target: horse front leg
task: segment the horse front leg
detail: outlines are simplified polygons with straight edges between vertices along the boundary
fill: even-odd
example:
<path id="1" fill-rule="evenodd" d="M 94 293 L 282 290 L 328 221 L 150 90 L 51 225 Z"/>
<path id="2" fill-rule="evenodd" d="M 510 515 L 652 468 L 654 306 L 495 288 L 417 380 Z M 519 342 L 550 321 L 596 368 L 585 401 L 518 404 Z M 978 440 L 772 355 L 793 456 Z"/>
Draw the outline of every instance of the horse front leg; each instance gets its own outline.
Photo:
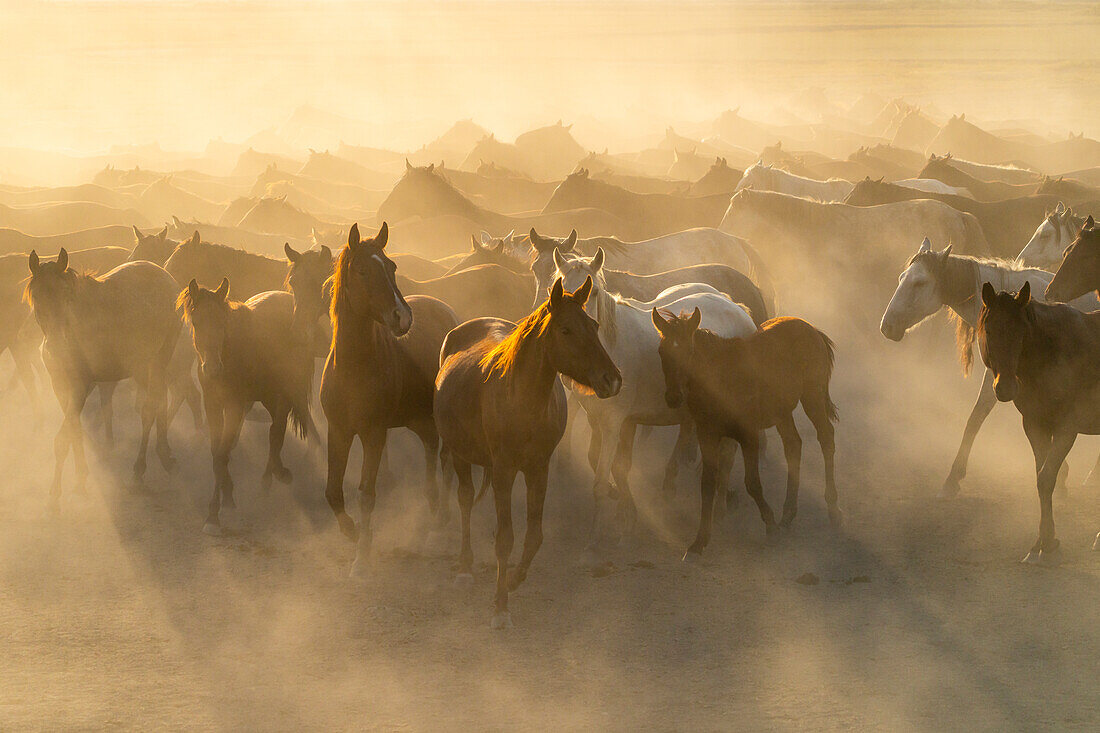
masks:
<path id="1" fill-rule="evenodd" d="M 701 504 L 700 511 L 700 521 L 695 540 L 688 548 L 683 559 L 686 561 L 701 555 L 703 550 L 709 542 L 712 530 L 713 510 L 720 460 L 721 436 L 710 431 L 698 430 L 698 438 L 702 459 L 702 471 L 700 485 Z"/>
<path id="2" fill-rule="evenodd" d="M 515 590 L 526 578 L 531 564 L 543 541 L 543 512 L 548 480 L 549 464 L 537 466 L 523 471 L 527 491 L 526 508 L 527 527 L 525 532 L 523 549 L 520 561 L 509 580 L 508 588 L 510 592 Z"/>
<path id="3" fill-rule="evenodd" d="M 955 497 L 961 489 L 960 482 L 966 475 L 969 458 L 975 438 L 997 401 L 993 389 L 993 373 L 986 368 L 977 399 L 968 418 L 962 439 L 949 474 L 943 485 L 942 494 L 946 497 Z"/>
<path id="4" fill-rule="evenodd" d="M 630 532 L 636 527 L 637 513 L 636 504 L 629 485 L 629 476 L 632 466 L 632 460 L 638 424 L 628 420 L 623 423 L 611 467 L 611 475 L 618 494 L 620 516 L 623 522 L 624 532 Z"/>
<path id="5" fill-rule="evenodd" d="M 356 553 L 350 572 L 350 578 L 361 582 L 368 577 L 372 541 L 371 518 L 376 502 L 376 491 L 379 466 L 386 443 L 386 428 L 373 428 L 368 432 L 359 435 L 362 443 L 363 461 L 359 488 L 360 520 Z"/>
<path id="6" fill-rule="evenodd" d="M 595 549 L 603 538 L 603 525 L 601 519 L 601 500 L 606 496 L 610 499 L 611 491 L 611 466 L 623 426 L 622 420 L 617 415 L 605 413 L 594 417 L 593 435 L 598 431 L 600 435 L 599 451 L 594 469 L 592 492 L 593 501 L 591 533 L 588 548 Z"/>
<path id="7" fill-rule="evenodd" d="M 204 389 L 204 403 L 209 433 L 212 473 L 214 478 L 212 496 L 208 506 L 208 514 L 202 529 L 203 533 L 213 536 L 221 535 L 220 515 L 222 480 L 220 456 L 224 429 L 224 415 L 221 403 L 208 391 Z"/>
<path id="8" fill-rule="evenodd" d="M 97 385 L 99 396 L 99 417 L 103 428 L 104 436 L 107 445 L 113 448 L 115 444 L 115 438 L 113 426 L 114 409 L 113 398 L 118 382 L 112 383 L 101 383 Z"/>
<path id="9" fill-rule="evenodd" d="M 334 514 L 341 532 L 352 541 L 358 541 L 358 531 L 354 522 L 346 512 L 343 485 L 349 454 L 354 436 L 352 432 L 330 419 L 328 423 L 327 446 L 327 477 L 325 493 L 326 499 Z"/>
<path id="10" fill-rule="evenodd" d="M 508 607 L 508 595 L 509 591 L 507 573 L 508 561 L 514 545 L 511 496 L 517 469 L 509 465 L 499 463 L 494 459 L 491 474 L 497 523 L 495 542 L 495 552 L 497 567 L 494 606 L 494 614 L 491 621 L 491 629 L 511 629 L 512 623 Z"/>
<path id="11" fill-rule="evenodd" d="M 267 462 L 264 472 L 261 478 L 261 487 L 265 492 L 270 490 L 273 477 L 286 485 L 292 480 L 292 475 L 282 462 L 281 453 L 284 444 L 290 405 L 284 400 L 280 400 L 268 409 L 271 420 L 269 431 L 269 450 Z"/>
<path id="12" fill-rule="evenodd" d="M 695 424 L 689 419 L 680 425 L 675 445 L 666 465 L 662 486 L 662 493 L 666 498 L 670 498 L 675 494 L 677 477 L 679 472 L 680 463 L 690 464 L 688 456 L 694 457 L 697 447 Z"/>

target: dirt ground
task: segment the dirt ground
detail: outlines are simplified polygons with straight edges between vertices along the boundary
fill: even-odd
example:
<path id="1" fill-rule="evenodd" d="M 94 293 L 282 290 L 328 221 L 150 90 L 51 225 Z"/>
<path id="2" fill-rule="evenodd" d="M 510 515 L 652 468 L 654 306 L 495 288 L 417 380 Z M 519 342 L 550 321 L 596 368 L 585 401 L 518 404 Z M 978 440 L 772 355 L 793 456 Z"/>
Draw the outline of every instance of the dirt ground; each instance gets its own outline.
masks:
<path id="1" fill-rule="evenodd" d="M 9 419 L 0 452 L 0 660 L 0 725 L 4 730 L 118 728 L 452 730 L 566 729 L 927 730 L 1096 729 L 1100 722 L 1100 555 L 1089 549 L 1100 522 L 1096 493 L 1077 488 L 1098 444 L 1084 439 L 1071 457 L 1070 493 L 1056 497 L 1055 510 L 1066 562 L 1053 570 L 1019 565 L 1038 528 L 1030 454 L 1013 408 L 999 405 L 979 441 L 963 494 L 951 502 L 937 497 L 978 380 L 963 380 L 946 358 L 913 370 L 931 349 L 949 352 L 942 330 L 895 345 L 873 344 L 859 360 L 846 355 L 864 346 L 842 342 L 835 394 L 841 408 L 837 481 L 847 522 L 839 533 L 829 529 L 821 498 L 821 458 L 806 429 L 801 510 L 793 532 L 769 543 L 747 497 L 720 523 L 703 561 L 687 565 L 679 559 L 694 531 L 699 502 L 696 473 L 685 473 L 672 507 L 656 499 L 668 435 L 657 434 L 639 448 L 633 481 L 643 514 L 636 532 L 595 560 L 583 551 L 589 511 L 587 468 L 558 460 L 547 505 L 547 539 L 527 581 L 512 597 L 513 630 L 489 629 L 493 577 L 491 504 L 476 508 L 474 587 L 455 588 L 451 566 L 459 543 L 455 522 L 442 533 L 425 533 L 412 442 L 396 435 L 390 464 L 395 477 L 378 500 L 374 573 L 364 586 L 346 579 L 354 548 L 339 535 L 323 497 L 321 447 L 288 440 L 286 455 L 296 481 L 264 495 L 257 484 L 266 442 L 263 423 L 249 423 L 233 463 L 240 509 L 226 519 L 234 534 L 216 539 L 199 533 L 212 476 L 205 446 L 183 418 L 172 429 L 181 471 L 169 478 L 152 461 L 146 494 L 124 488 L 135 446 L 132 398 L 120 388 L 116 404 L 119 444 L 110 450 L 86 413 L 93 473 L 87 497 L 65 496 L 59 519 L 45 514 L 57 409 L 49 401 L 41 428 L 33 430 L 25 394 L 8 393 L 0 404 Z M 774 507 L 782 500 L 782 453 L 773 439 L 764 480 Z M 359 469 L 357 452 L 347 482 L 350 493 Z"/>

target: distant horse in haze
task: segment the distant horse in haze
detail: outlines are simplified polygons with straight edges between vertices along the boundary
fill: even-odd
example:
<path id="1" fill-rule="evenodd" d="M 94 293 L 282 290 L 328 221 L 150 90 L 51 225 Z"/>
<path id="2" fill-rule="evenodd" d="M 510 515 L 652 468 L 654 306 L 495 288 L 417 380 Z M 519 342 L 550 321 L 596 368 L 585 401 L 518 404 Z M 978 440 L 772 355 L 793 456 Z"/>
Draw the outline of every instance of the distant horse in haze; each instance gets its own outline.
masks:
<path id="1" fill-rule="evenodd" d="M 851 192 L 854 184 L 849 181 L 840 179 L 818 180 L 797 175 L 772 166 L 756 163 L 745 171 L 734 191 L 750 188 L 760 191 L 770 191 L 825 202 L 840 202 Z"/>
<path id="2" fill-rule="evenodd" d="M 732 438 L 741 446 L 744 458 L 746 490 L 756 503 L 769 535 L 777 528 L 772 510 L 764 497 L 759 473 L 760 437 L 764 429 L 775 426 L 782 440 L 787 464 L 787 491 L 779 526 L 789 526 L 796 516 L 800 478 L 801 440 L 792 414 L 800 403 L 817 432 L 825 467 L 825 498 L 831 524 L 836 528 L 841 521 L 834 476 L 834 427 L 838 411 L 828 392 L 834 364 L 834 344 L 825 334 L 800 318 L 776 318 L 748 336 L 727 338 L 699 328 L 703 316 L 697 307 L 691 315 L 664 317 L 655 307 L 651 313 L 653 324 L 660 335 L 659 357 L 665 380 L 665 399 L 670 408 L 686 406 L 694 421 L 703 458 L 701 516 L 699 530 L 685 557 L 701 554 L 710 540 L 713 505 L 721 467 L 721 439 Z"/>
<path id="3" fill-rule="evenodd" d="M 227 278 L 213 291 L 200 287 L 193 278 L 179 294 L 177 304 L 186 324 L 190 326 L 194 348 L 200 363 L 199 373 L 209 430 L 214 476 L 214 490 L 203 531 L 214 536 L 221 533 L 220 506 L 234 507 L 233 482 L 229 470 L 230 453 L 238 441 L 245 415 L 255 402 L 263 404 L 271 418 L 268 461 L 260 481 L 266 490 L 273 477 L 286 484 L 292 477 L 280 458 L 289 417 L 299 437 L 305 437 L 310 425 L 309 404 L 313 368 L 312 333 L 295 327 L 295 299 L 289 292 L 263 292 L 242 303 L 228 299 L 230 284 Z"/>
<path id="4" fill-rule="evenodd" d="M 950 155 L 938 157 L 933 154 L 919 174 L 919 178 L 940 180 L 949 185 L 967 189 L 974 198 L 980 201 L 997 201 L 1016 198 L 1036 193 L 1038 187 L 1037 183 L 1010 184 L 997 181 L 983 181 L 959 169 L 952 164 Z"/>
<path id="5" fill-rule="evenodd" d="M 999 292 L 989 282 L 982 285 L 982 304 L 977 327 L 977 336 L 983 361 L 993 377 L 993 388 L 998 400 L 1014 402 L 1023 419 L 1023 428 L 1034 453 L 1040 510 L 1039 536 L 1023 562 L 1054 565 L 1059 559 L 1059 542 L 1055 535 L 1052 504 L 1052 494 L 1063 463 L 1079 434 L 1100 435 L 1100 313 L 1085 313 L 1065 305 L 1049 305 L 1031 299 L 1031 284 L 1025 281 L 1018 294 Z M 1100 549 L 1099 534 L 1093 549 Z"/>
<path id="6" fill-rule="evenodd" d="M 715 161 L 708 169 L 706 173 L 692 184 L 688 190 L 688 196 L 703 196 L 719 194 L 732 195 L 743 176 L 743 172 L 729 166 L 725 157 L 716 157 Z"/>
<path id="7" fill-rule="evenodd" d="M 166 390 L 168 366 L 180 334 L 180 322 L 175 312 L 176 283 L 165 270 L 149 262 L 128 262 L 99 277 L 78 273 L 68 267 L 68 253 L 62 248 L 55 262 L 42 263 L 35 251 L 29 255 L 30 278 L 25 289 L 35 318 L 45 335 L 42 354 L 65 419 L 55 438 L 55 468 L 50 497 L 51 509 L 58 511 L 63 467 L 69 451 L 73 452 L 76 469 L 76 491 L 84 491 L 87 475 L 80 415 L 93 384 L 133 378 L 141 393 L 142 438 L 133 471 L 136 484 L 145 474 L 147 449 L 153 422 L 157 423 L 157 453 L 164 468 L 171 471 L 176 465 L 168 444 Z"/>
<path id="8" fill-rule="evenodd" d="M 471 513 L 474 497 L 470 465 L 482 465 L 491 475 L 497 522 L 495 545 L 497 573 L 493 628 L 511 627 L 508 597 L 523 581 L 542 542 L 542 521 L 550 458 L 564 433 L 567 416 L 565 394 L 558 375 L 601 398 L 613 397 L 622 386 L 622 377 L 598 338 L 596 322 L 583 311 L 593 285 L 590 279 L 574 293 L 565 292 L 559 279 L 553 287 L 548 300 L 519 324 L 489 317 L 469 321 L 449 333 L 441 349 L 435 395 L 435 419 L 441 439 L 452 456 L 459 479 L 458 495 L 462 521 L 462 545 L 458 562 L 460 576 L 472 580 Z M 508 565 L 514 542 L 512 523 L 512 488 L 518 472 L 523 472 L 527 488 L 527 530 L 521 559 L 509 578 Z"/>
<path id="9" fill-rule="evenodd" d="M 370 521 L 375 502 L 377 474 L 388 428 L 409 427 L 424 444 L 425 487 L 432 513 L 440 513 L 437 478 L 438 437 L 432 411 L 434 383 L 443 338 L 458 322 L 453 310 L 438 299 L 413 295 L 406 301 L 395 282 L 395 266 L 385 253 L 389 228 L 385 222 L 373 239 L 361 240 L 357 224 L 351 227 L 347 245 L 338 256 L 331 297 L 332 343 L 324 368 L 320 392 L 321 404 L 328 421 L 328 475 L 325 495 L 343 533 L 358 544 L 352 570 L 353 578 L 366 575 L 372 537 Z M 357 436 L 363 447 L 362 475 L 359 483 L 361 520 L 358 528 L 345 511 L 343 481 L 351 445 Z"/>
<path id="10" fill-rule="evenodd" d="M 880 329 L 884 336 L 893 341 L 900 341 L 907 331 L 947 307 L 957 322 L 957 342 L 964 373 L 969 372 L 973 360 L 972 350 L 980 307 L 979 292 L 982 283 L 993 283 L 995 288 L 1017 291 L 1026 283 L 1043 290 L 1054 276 L 1040 269 L 1023 268 L 1009 261 L 982 259 L 952 254 L 951 245 L 939 252 L 933 250 L 927 237 L 909 261 L 898 279 L 898 285 L 882 317 Z M 953 496 L 959 492 L 961 480 L 965 477 L 970 453 L 977 434 L 996 402 L 993 390 L 993 374 L 987 370 L 984 374 L 977 400 L 967 421 L 963 436 L 950 472 L 943 485 L 944 495 Z M 1100 305 L 1094 297 L 1074 301 L 1075 306 L 1084 310 L 1096 310 Z"/>
<path id="11" fill-rule="evenodd" d="M 427 295 L 442 301 L 454 309 L 460 321 L 476 317 L 489 316 L 515 321 L 520 320 L 531 312 L 531 278 L 494 264 L 486 264 L 464 269 L 441 277 L 423 281 L 417 281 L 397 275 L 396 282 L 402 293 L 408 295 Z"/>
<path id="12" fill-rule="evenodd" d="M 163 267 L 165 263 L 175 249 L 179 242 L 167 238 L 168 228 L 166 225 L 161 231 L 155 234 L 147 235 L 143 234 L 137 227 L 133 227 L 134 237 L 134 246 L 128 259 L 132 261 L 143 260 L 148 261 Z"/>
<path id="13" fill-rule="evenodd" d="M 598 209 L 607 212 L 630 225 L 634 234 L 640 238 L 666 235 L 698 227 L 714 227 L 719 224 L 729 199 L 728 194 L 722 193 L 706 196 L 688 197 L 657 193 L 639 194 L 590 177 L 588 170 L 581 169 L 568 175 L 559 185 L 543 210 L 544 215 L 572 210 Z M 596 231 L 585 226 L 584 231 Z"/>

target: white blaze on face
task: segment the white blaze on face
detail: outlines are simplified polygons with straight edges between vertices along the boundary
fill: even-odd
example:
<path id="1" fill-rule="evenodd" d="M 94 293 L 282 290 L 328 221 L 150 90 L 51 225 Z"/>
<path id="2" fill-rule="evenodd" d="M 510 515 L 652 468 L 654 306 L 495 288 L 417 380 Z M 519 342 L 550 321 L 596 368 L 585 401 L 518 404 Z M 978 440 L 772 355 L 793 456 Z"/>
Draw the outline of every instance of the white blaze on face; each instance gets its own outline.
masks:
<path id="1" fill-rule="evenodd" d="M 392 288 L 392 292 L 394 299 L 394 305 L 399 310 L 403 308 L 400 297 L 398 293 L 398 290 L 395 285 Z M 379 255 L 375 254 L 376 255 L 371 255 L 371 259 L 375 260 L 379 265 L 384 273 L 388 276 L 388 271 L 383 260 Z"/>

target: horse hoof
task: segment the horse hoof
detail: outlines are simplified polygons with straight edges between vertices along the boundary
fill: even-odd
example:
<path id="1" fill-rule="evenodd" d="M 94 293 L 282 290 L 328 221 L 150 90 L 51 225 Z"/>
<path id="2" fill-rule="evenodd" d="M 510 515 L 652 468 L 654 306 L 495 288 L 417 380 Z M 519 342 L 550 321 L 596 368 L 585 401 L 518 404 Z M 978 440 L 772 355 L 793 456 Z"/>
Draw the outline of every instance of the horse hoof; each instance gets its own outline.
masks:
<path id="1" fill-rule="evenodd" d="M 358 530 L 352 518 L 345 513 L 337 516 L 338 525 L 342 533 L 353 542 L 358 540 Z"/>
<path id="2" fill-rule="evenodd" d="M 221 537 L 223 533 L 222 527 L 217 523 L 207 521 L 202 528 L 202 533 L 209 536 L 216 537 Z"/>
<path id="3" fill-rule="evenodd" d="M 457 573 L 454 579 L 454 586 L 458 588 L 468 588 L 474 586 L 474 576 L 470 573 Z"/>
<path id="4" fill-rule="evenodd" d="M 831 527 L 835 530 L 841 528 L 843 524 L 843 513 L 838 509 L 830 509 L 828 514 Z"/>
<path id="5" fill-rule="evenodd" d="M 944 482 L 941 491 L 941 497 L 947 499 L 954 498 L 960 493 L 961 487 L 960 480 L 950 475 Z"/>
<path id="6" fill-rule="evenodd" d="M 691 549 L 689 548 L 682 558 L 682 562 L 686 564 L 697 565 L 701 563 L 702 559 L 702 554 L 700 550 Z"/>
<path id="7" fill-rule="evenodd" d="M 293 473 L 288 469 L 284 467 L 275 471 L 274 475 L 275 479 L 284 484 L 290 484 L 293 479 Z"/>
<path id="8" fill-rule="evenodd" d="M 357 556 L 350 567 L 348 579 L 354 583 L 362 584 L 369 580 L 370 574 L 367 562 L 362 560 Z"/>
<path id="9" fill-rule="evenodd" d="M 513 623 L 509 612 L 501 612 L 496 614 L 492 617 L 491 624 L 491 628 L 495 630 L 505 630 L 513 628 Z"/>
<path id="10" fill-rule="evenodd" d="M 161 463 L 164 470 L 167 474 L 174 475 L 178 468 L 178 461 L 173 457 L 170 456 L 166 458 L 161 458 Z"/>

